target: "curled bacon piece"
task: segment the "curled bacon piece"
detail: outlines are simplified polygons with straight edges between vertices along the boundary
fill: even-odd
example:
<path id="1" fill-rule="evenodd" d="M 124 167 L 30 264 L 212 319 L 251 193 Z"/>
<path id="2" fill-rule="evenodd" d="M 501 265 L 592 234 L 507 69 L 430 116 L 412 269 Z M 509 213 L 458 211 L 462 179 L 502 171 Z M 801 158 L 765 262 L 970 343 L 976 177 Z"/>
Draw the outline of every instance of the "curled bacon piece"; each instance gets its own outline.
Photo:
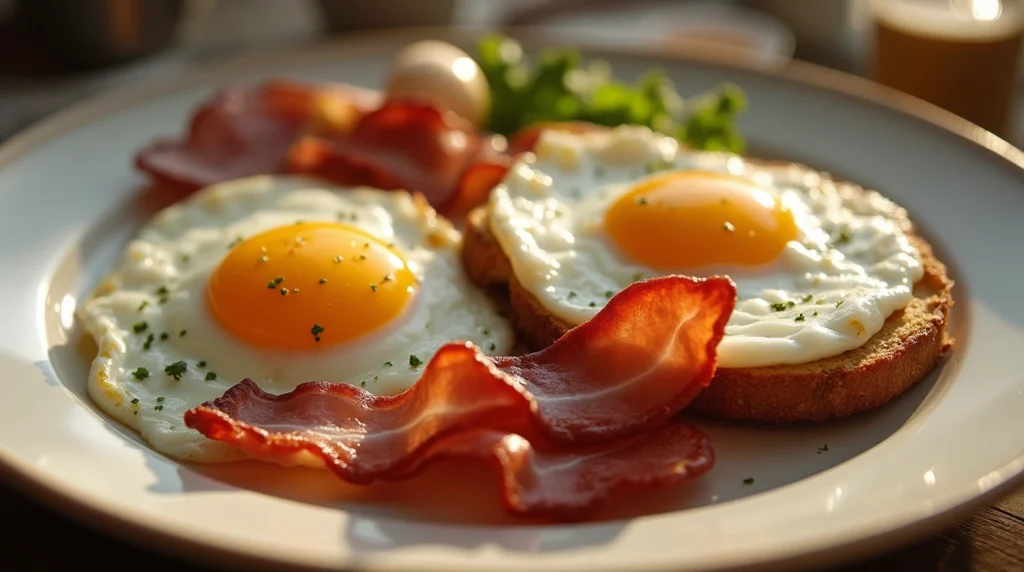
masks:
<path id="1" fill-rule="evenodd" d="M 292 172 L 315 174 L 344 185 L 364 185 L 388 190 L 399 189 L 418 191 L 438 210 L 446 213 L 450 204 L 458 202 L 464 175 L 479 165 L 500 165 L 504 175 L 505 157 L 490 145 L 490 139 L 474 132 L 471 125 L 459 117 L 423 103 L 392 101 L 365 115 L 346 137 L 307 136 L 289 151 L 286 169 Z"/>
<path id="2" fill-rule="evenodd" d="M 398 396 L 374 396 L 350 384 L 310 382 L 278 397 L 265 393 L 248 379 L 228 390 L 224 396 L 186 412 L 185 423 L 210 438 L 231 443 L 258 458 L 282 458 L 304 451 L 320 458 L 337 476 L 354 483 L 407 478 L 436 457 L 455 455 L 496 458 L 502 469 L 506 505 L 516 512 L 553 514 L 572 519 L 591 512 L 607 494 L 623 484 L 668 484 L 707 470 L 714 459 L 701 432 L 671 418 L 709 384 L 716 367 L 716 349 L 735 303 L 735 287 L 728 278 L 695 279 L 673 276 L 636 283 L 612 298 L 593 319 L 573 329 L 548 348 L 525 356 L 488 358 L 469 343 L 452 343 L 440 348 L 413 387 Z M 645 449 L 659 454 L 638 458 Z"/>
<path id="3" fill-rule="evenodd" d="M 282 81 L 270 81 L 256 87 L 226 87 L 202 104 L 193 114 L 184 139 L 160 139 L 142 148 L 135 156 L 135 166 L 149 174 L 160 184 L 184 191 L 193 191 L 208 185 L 244 176 L 282 172 L 286 153 L 296 138 L 304 131 L 318 97 L 342 99 L 356 110 L 376 103 L 374 93 L 348 86 L 325 87 Z"/>

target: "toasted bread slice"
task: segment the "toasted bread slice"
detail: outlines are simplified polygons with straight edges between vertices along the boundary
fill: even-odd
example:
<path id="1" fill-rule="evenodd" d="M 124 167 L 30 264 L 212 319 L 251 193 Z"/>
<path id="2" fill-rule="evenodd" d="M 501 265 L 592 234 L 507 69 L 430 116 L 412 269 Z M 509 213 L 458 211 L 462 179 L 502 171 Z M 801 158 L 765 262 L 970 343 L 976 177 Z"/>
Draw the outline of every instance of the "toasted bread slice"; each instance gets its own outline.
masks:
<path id="1" fill-rule="evenodd" d="M 921 252 L 925 275 L 914 287 L 915 297 L 908 306 L 890 316 L 881 330 L 860 347 L 835 356 L 804 364 L 746 368 L 719 368 L 710 386 L 702 392 L 689 409 L 720 418 L 770 422 L 806 422 L 846 416 L 881 406 L 907 390 L 931 371 L 953 344 L 946 330 L 953 299 L 951 293 L 953 283 L 944 264 L 935 257 L 932 247 L 915 232 L 909 219 L 903 217 L 902 224 L 914 246 Z M 467 217 L 462 256 L 467 273 L 474 282 L 484 287 L 507 285 L 514 323 L 523 343 L 535 350 L 547 346 L 572 327 L 552 315 L 515 279 L 508 259 L 489 231 L 486 209 L 480 206 Z"/>

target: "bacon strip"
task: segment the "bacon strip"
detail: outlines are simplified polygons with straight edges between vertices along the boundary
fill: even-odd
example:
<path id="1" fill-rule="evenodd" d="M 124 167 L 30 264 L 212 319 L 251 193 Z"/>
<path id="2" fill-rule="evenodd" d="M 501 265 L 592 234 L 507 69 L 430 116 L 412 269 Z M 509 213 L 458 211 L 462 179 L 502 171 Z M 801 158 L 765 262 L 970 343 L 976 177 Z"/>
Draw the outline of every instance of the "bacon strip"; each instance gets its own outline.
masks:
<path id="1" fill-rule="evenodd" d="M 667 483 L 707 469 L 713 461 L 697 430 L 668 421 L 710 383 L 716 367 L 716 349 L 735 303 L 735 287 L 728 278 L 695 279 L 673 276 L 636 283 L 612 298 L 601 312 L 542 351 L 524 356 L 489 358 L 469 343 L 450 343 L 438 350 L 413 388 L 397 396 L 374 396 L 350 384 L 311 381 L 282 396 L 266 394 L 248 379 L 231 388 L 222 397 L 186 412 L 185 423 L 208 437 L 231 443 L 256 457 L 274 459 L 305 451 L 318 457 L 342 479 L 355 483 L 406 478 L 435 458 L 451 454 L 495 457 L 502 466 L 506 504 L 515 511 L 576 515 L 591 509 L 616 487 L 629 483 Z M 647 446 L 663 453 L 640 465 L 636 454 Z M 511 434 L 533 446 L 522 450 Z M 634 465 L 652 470 L 632 476 Z"/>

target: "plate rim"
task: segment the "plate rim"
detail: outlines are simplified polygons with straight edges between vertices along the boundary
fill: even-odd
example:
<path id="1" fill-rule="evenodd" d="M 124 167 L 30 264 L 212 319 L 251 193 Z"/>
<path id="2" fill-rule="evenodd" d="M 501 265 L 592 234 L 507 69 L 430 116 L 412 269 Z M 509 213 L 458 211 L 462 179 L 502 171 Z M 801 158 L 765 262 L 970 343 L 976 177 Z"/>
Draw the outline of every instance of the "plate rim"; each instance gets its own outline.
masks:
<path id="1" fill-rule="evenodd" d="M 446 39 L 472 37 L 495 30 L 532 45 L 571 46 L 600 58 L 602 54 L 646 57 L 655 60 L 691 62 L 807 86 L 858 99 L 863 103 L 896 111 L 954 135 L 957 140 L 986 149 L 985 157 L 1010 168 L 1024 183 L 1024 152 L 1005 140 L 967 120 L 913 96 L 879 85 L 865 78 L 799 60 L 792 60 L 780 67 L 765 68 L 733 54 L 697 48 L 680 51 L 648 46 L 607 46 L 599 42 L 559 41 L 558 27 L 534 26 L 488 27 L 458 26 L 454 27 L 411 27 L 380 31 L 367 31 L 292 45 L 240 51 L 195 65 L 192 69 L 113 91 L 100 92 L 50 115 L 15 134 L 0 145 L 0 170 L 46 143 L 123 108 L 137 105 L 172 92 L 180 92 L 211 82 L 223 85 L 262 66 L 311 58 L 318 54 L 334 52 L 358 52 L 361 46 L 431 37 Z M 57 512 L 93 530 L 180 560 L 183 553 L 189 554 L 188 560 L 213 564 L 253 565 L 284 564 L 295 570 L 324 570 L 332 568 L 245 553 L 244 547 L 202 542 L 148 522 L 118 515 L 92 499 L 77 494 L 0 447 L 0 476 L 10 485 Z M 853 554 L 866 557 L 911 540 L 957 520 L 1024 481 L 1024 453 L 995 470 L 1011 475 L 999 484 L 910 523 L 842 543 L 733 569 L 791 566 L 795 564 L 820 565 L 841 561 Z M 358 570 L 378 568 L 370 562 L 355 565 Z"/>

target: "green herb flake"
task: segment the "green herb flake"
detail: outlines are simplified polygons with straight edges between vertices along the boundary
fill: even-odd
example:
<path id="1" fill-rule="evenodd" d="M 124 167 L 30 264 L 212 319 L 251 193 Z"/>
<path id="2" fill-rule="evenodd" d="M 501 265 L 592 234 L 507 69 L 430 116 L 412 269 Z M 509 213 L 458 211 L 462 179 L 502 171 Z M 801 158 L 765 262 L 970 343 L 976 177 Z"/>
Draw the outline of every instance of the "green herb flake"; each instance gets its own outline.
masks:
<path id="1" fill-rule="evenodd" d="M 843 229 L 839 234 L 835 241 L 837 245 L 845 244 L 851 241 L 851 237 L 852 238 L 848 229 Z"/>
<path id="2" fill-rule="evenodd" d="M 642 197 L 636 200 L 637 204 L 642 206 L 644 205 L 648 205 L 649 203 L 648 199 L 646 197 Z"/>
<path id="3" fill-rule="evenodd" d="M 130 403 L 133 405 L 137 405 L 139 403 L 139 399 L 137 398 L 133 398 Z"/>
<path id="4" fill-rule="evenodd" d="M 243 242 L 244 238 L 241 236 L 237 236 L 228 246 L 229 249 L 233 248 L 237 246 Z"/>
<path id="5" fill-rule="evenodd" d="M 488 350 L 491 351 L 495 351 L 496 349 L 496 344 L 492 342 L 491 342 L 488 347 Z"/>
<path id="6" fill-rule="evenodd" d="M 356 258 L 361 261 L 367 260 L 367 257 L 364 255 L 361 254 Z"/>
<path id="7" fill-rule="evenodd" d="M 360 387 L 363 388 L 367 387 L 366 386 L 366 381 L 364 380 L 363 379 L 360 383 Z"/>
<path id="8" fill-rule="evenodd" d="M 409 360 L 409 365 L 414 368 L 415 368 L 419 366 L 423 363 L 416 355 L 410 355 Z"/>
<path id="9" fill-rule="evenodd" d="M 814 317 L 818 316 L 819 314 L 819 312 L 818 311 L 814 311 L 812 315 Z"/>
<path id="10" fill-rule="evenodd" d="M 795 302 L 791 301 L 782 302 L 772 303 L 770 306 L 771 309 L 776 312 L 783 311 L 787 309 L 795 307 Z"/>
<path id="11" fill-rule="evenodd" d="M 148 378 L 150 374 L 148 370 L 144 367 L 140 367 L 132 372 L 133 377 L 134 377 L 138 380 L 143 380 Z"/>
<path id="12" fill-rule="evenodd" d="M 143 349 L 148 351 L 151 347 L 153 342 L 154 342 L 155 338 L 153 334 L 149 334 L 143 345 Z"/>
<path id="13" fill-rule="evenodd" d="M 836 302 L 835 305 L 836 308 L 840 307 L 845 302 L 842 300 L 840 300 Z"/>
<path id="14" fill-rule="evenodd" d="M 165 397 L 161 396 L 158 396 L 156 400 L 157 403 L 161 403 L 165 401 Z"/>
<path id="15" fill-rule="evenodd" d="M 204 368 L 207 366 L 207 362 L 204 360 L 197 362 L 197 364 L 196 364 L 198 368 Z"/>
<path id="16" fill-rule="evenodd" d="M 147 300 L 143 300 L 140 304 L 138 308 L 139 312 L 143 311 L 146 307 L 150 305 L 150 302 Z"/>
<path id="17" fill-rule="evenodd" d="M 801 301 L 804 303 L 810 302 L 813 298 L 813 296 L 812 294 L 808 294 L 802 298 Z"/>
<path id="18" fill-rule="evenodd" d="M 392 367 L 393 365 L 393 363 L 391 361 L 387 361 L 382 364 L 386 367 Z"/>
<path id="19" fill-rule="evenodd" d="M 748 486 L 754 484 L 755 480 L 754 478 L 750 477 L 743 479 L 743 484 Z"/>
<path id="20" fill-rule="evenodd" d="M 164 373 L 176 380 L 180 380 L 187 370 L 187 365 L 185 361 L 180 361 L 180 360 L 173 363 L 164 368 Z"/>
<path id="21" fill-rule="evenodd" d="M 283 277 L 276 277 L 269 281 L 267 285 L 267 289 L 274 289 L 278 287 L 282 283 L 284 279 Z"/>
<path id="22" fill-rule="evenodd" d="M 373 292 L 377 292 L 378 290 L 378 286 L 375 284 L 370 284 L 370 288 Z"/>
<path id="23" fill-rule="evenodd" d="M 320 342 L 320 335 L 326 330 L 320 325 L 315 323 L 311 329 L 311 334 L 313 335 L 316 342 Z"/>
<path id="24" fill-rule="evenodd" d="M 596 307 L 596 303 L 592 301 L 587 305 L 592 308 L 595 307 Z"/>
<path id="25" fill-rule="evenodd" d="M 164 408 L 165 407 L 161 404 L 159 404 L 154 407 L 155 412 L 156 411 L 162 411 Z"/>
<path id="26" fill-rule="evenodd" d="M 801 313 L 793 319 L 797 322 L 801 322 L 805 321 L 805 317 L 803 313 Z"/>
<path id="27" fill-rule="evenodd" d="M 383 276 L 382 282 L 388 282 L 393 280 L 393 276 L 390 274 Z"/>
<path id="28" fill-rule="evenodd" d="M 211 371 L 212 372 L 207 372 L 205 379 L 207 381 L 212 381 L 217 379 L 217 375 L 216 373 Z"/>
<path id="29" fill-rule="evenodd" d="M 160 339 L 161 341 L 165 341 L 169 339 L 170 335 L 168 334 L 170 333 L 164 332 L 160 334 Z"/>
<path id="30" fill-rule="evenodd" d="M 567 296 L 567 299 L 573 299 L 577 297 L 577 293 L 573 291 L 570 291 Z"/>
<path id="31" fill-rule="evenodd" d="M 643 273 L 634 273 L 632 276 L 632 280 L 633 282 L 637 282 L 643 280 L 645 277 Z"/>
<path id="32" fill-rule="evenodd" d="M 289 292 L 287 288 L 282 288 L 280 289 L 280 293 L 282 296 L 286 296 L 288 293 Z"/>
<path id="33" fill-rule="evenodd" d="M 159 286 L 155 291 L 155 295 L 160 296 L 168 296 L 170 292 L 168 288 L 165 286 Z"/>
<path id="34" fill-rule="evenodd" d="M 818 454 L 821 454 L 822 452 L 826 452 L 830 450 L 828 444 L 824 444 L 823 446 L 817 449 Z"/>
<path id="35" fill-rule="evenodd" d="M 323 284 L 327 283 L 327 279 L 325 278 L 320 278 L 319 280 L 319 284 Z"/>
<path id="36" fill-rule="evenodd" d="M 148 323 L 144 321 L 141 321 L 134 324 L 132 328 L 133 332 L 137 334 L 140 334 L 144 332 L 148 329 Z"/>

